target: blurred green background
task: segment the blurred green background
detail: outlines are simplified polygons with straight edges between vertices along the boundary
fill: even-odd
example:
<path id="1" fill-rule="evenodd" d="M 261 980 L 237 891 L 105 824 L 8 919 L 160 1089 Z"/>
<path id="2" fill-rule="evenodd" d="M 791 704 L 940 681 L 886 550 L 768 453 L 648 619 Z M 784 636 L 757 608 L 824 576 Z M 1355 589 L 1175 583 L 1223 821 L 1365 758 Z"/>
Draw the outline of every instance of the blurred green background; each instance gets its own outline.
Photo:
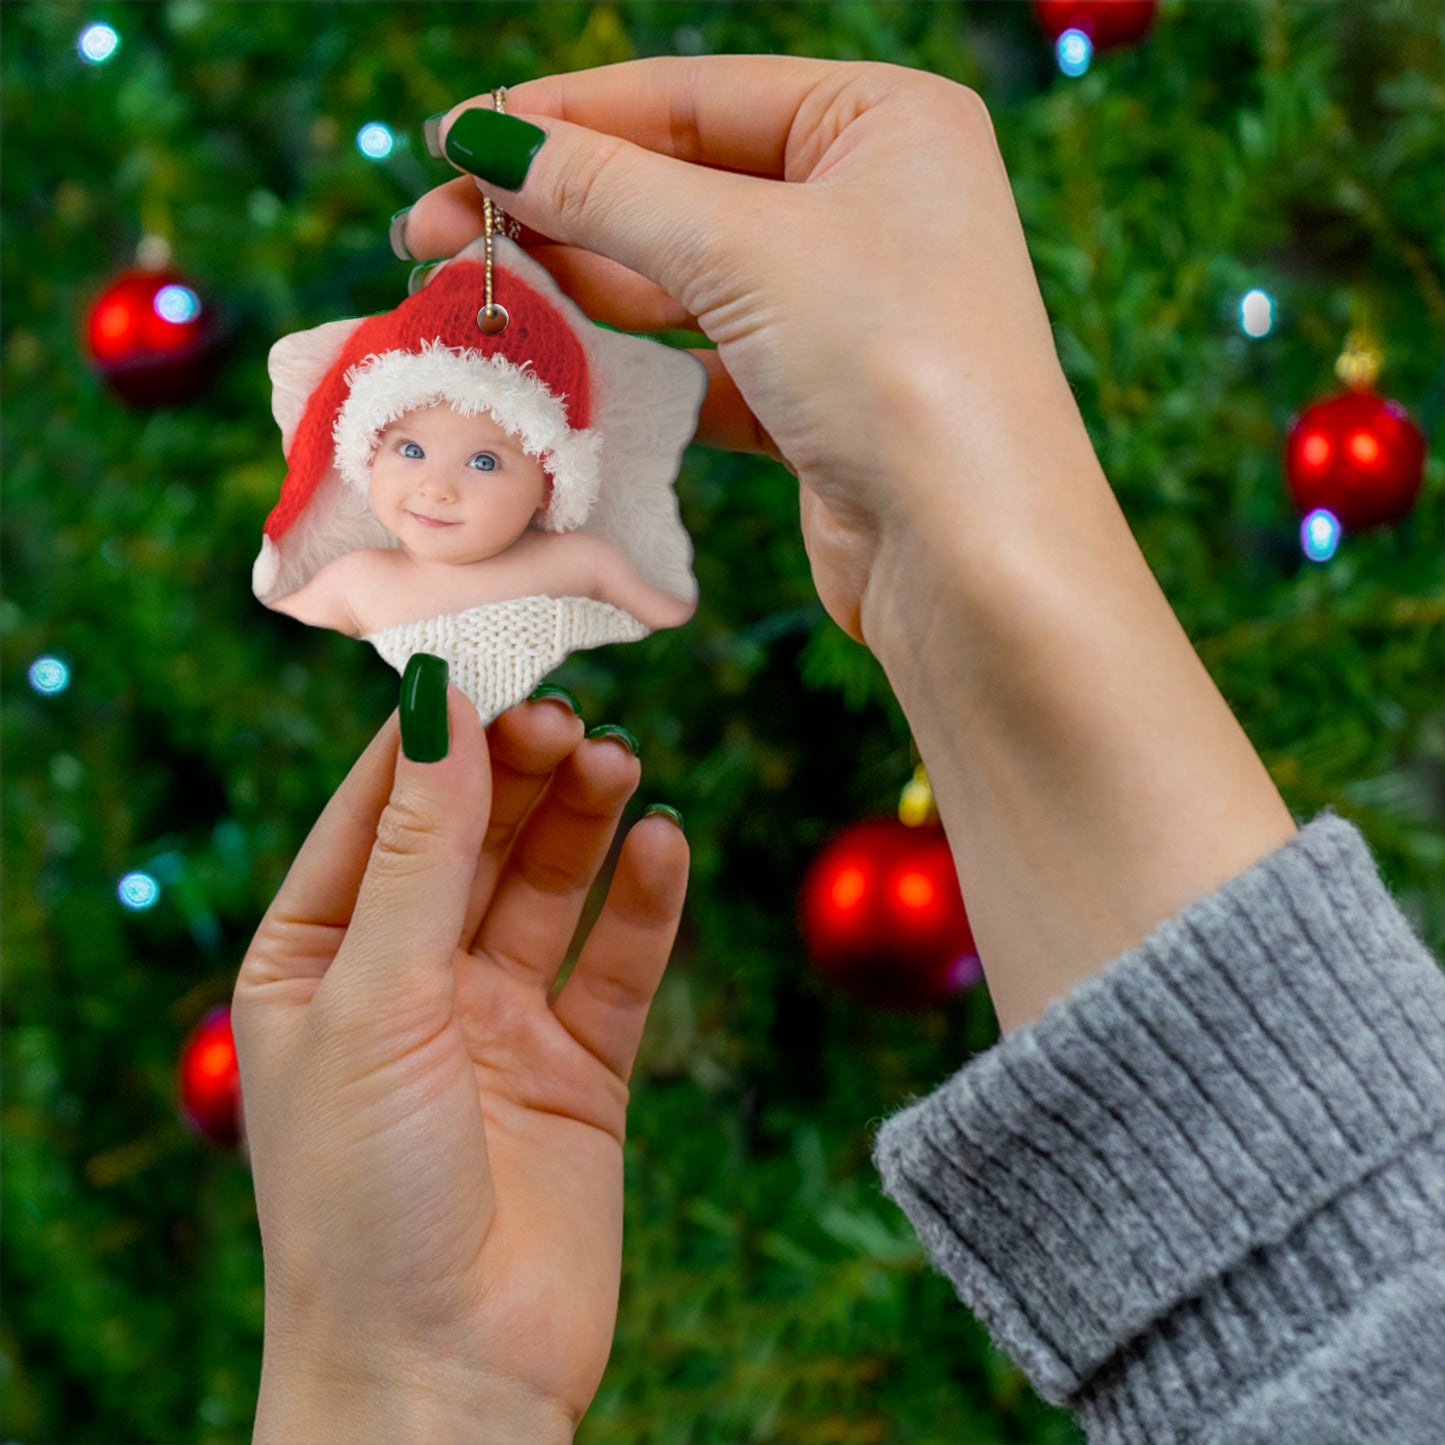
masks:
<path id="1" fill-rule="evenodd" d="M 263 1268 L 244 1161 L 188 1131 L 175 1111 L 177 1051 L 207 1009 L 226 1002 L 249 936 L 325 799 L 396 702 L 397 678 L 367 647 L 267 612 L 250 595 L 250 567 L 283 471 L 264 358 L 282 333 L 395 305 L 409 274 L 386 244 L 387 217 L 452 172 L 425 155 L 420 120 L 492 85 L 636 56 L 742 51 L 895 61 L 972 85 L 989 101 L 1068 373 L 1110 479 L 1169 598 L 1300 820 L 1330 805 L 1362 827 L 1402 905 L 1434 949 L 1445 943 L 1445 714 L 1441 701 L 1442 133 L 1442 11 L 1432 3 L 1166 3 L 1150 37 L 1065 78 L 1026 3 L 804 4 L 44 3 L 3 6 L 4 1312 L 0 1356 L 5 1439 L 29 1442 L 247 1441 L 260 1361 Z M 794 923 L 797 888 L 810 859 L 848 821 L 890 809 L 911 768 L 909 733 L 872 659 L 828 623 L 813 595 L 796 526 L 796 488 L 780 467 L 693 448 L 678 488 L 697 547 L 702 608 L 686 629 L 570 660 L 557 677 L 581 697 L 588 722 L 621 721 L 641 738 L 645 802 L 668 801 L 685 812 L 696 865 L 684 930 L 633 1080 L 622 1312 L 610 1370 L 579 1438 L 596 1442 L 1066 1442 L 1081 1438 L 988 1343 L 879 1188 L 867 1154 L 879 1118 L 932 1087 L 998 1036 L 981 990 L 925 1014 L 888 1014 L 840 997 L 810 969 Z M 1336 387 L 1331 367 L 1363 306 L 1387 359 L 1378 389 L 1405 405 L 1433 444 L 1420 503 L 1400 525 L 1347 539 L 1328 564 L 1305 562 L 1279 459 L 1290 416 Z M 87 366 L 82 318 L 146 235 L 159 235 L 228 332 L 215 383 L 188 406 L 130 409 Z M 1245 338 L 1238 304 L 1253 286 L 1276 298 L 1273 332 Z M 160 880 L 160 901 L 141 913 L 120 906 L 116 883 L 133 869 Z M 85 64 L 75 41 L 95 20 L 113 25 L 121 45 L 104 65 Z M 34 691 L 27 670 L 44 655 L 70 667 L 64 692 Z M 368 121 L 395 131 L 391 155 L 371 161 L 355 141 Z"/>

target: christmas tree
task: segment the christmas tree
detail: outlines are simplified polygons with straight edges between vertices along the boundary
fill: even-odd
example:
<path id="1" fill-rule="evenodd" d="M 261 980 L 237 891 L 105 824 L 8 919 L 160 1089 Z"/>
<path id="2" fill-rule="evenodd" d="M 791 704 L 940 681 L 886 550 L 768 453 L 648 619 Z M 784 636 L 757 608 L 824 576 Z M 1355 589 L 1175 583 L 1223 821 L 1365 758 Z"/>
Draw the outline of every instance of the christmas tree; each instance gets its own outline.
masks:
<path id="1" fill-rule="evenodd" d="M 1146 36 L 1112 47 L 1048 33 L 1025 3 L 308 4 L 38 0 L 3 6 L 4 831 L 3 1406 L 7 1438 L 52 1441 L 246 1441 L 260 1368 L 263 1268 L 245 1160 L 185 1126 L 176 1107 L 181 1043 L 229 993 L 250 935 L 325 800 L 397 701 L 397 677 L 368 647 L 268 612 L 251 596 L 250 567 L 284 468 L 264 360 L 281 334 L 395 306 L 409 273 L 387 248 L 387 217 L 452 173 L 423 149 L 421 119 L 495 85 L 639 56 L 759 51 L 885 61 L 930 70 L 976 89 L 989 104 L 1065 367 L 1103 463 L 1153 570 L 1298 819 L 1332 806 L 1362 828 L 1404 910 L 1437 953 L 1445 946 L 1445 713 L 1440 694 L 1444 220 L 1439 174 L 1445 30 L 1429 2 L 1327 5 L 1288 0 L 1162 4 Z M 1073 1420 L 1041 1403 L 933 1269 L 868 1163 L 878 1118 L 936 1085 L 998 1037 L 987 995 L 974 987 L 925 1012 L 882 1011 L 838 993 L 810 964 L 795 920 L 807 866 L 843 826 L 891 809 L 914 764 L 905 723 L 874 660 L 827 621 L 809 583 L 791 477 L 764 459 L 691 450 L 678 488 L 695 544 L 702 606 L 685 629 L 571 659 L 558 674 L 592 722 L 622 722 L 641 739 L 643 792 L 685 813 L 695 869 L 682 936 L 633 1077 L 622 1310 L 610 1370 L 579 1438 L 599 1442 L 1066 1442 L 1081 1438 Z M 1374 389 L 1403 406 L 1431 447 L 1418 501 L 1391 525 L 1304 537 L 1282 464 L 1291 419 L 1339 387 L 1334 368 L 1350 337 L 1383 361 Z M 144 301 L 172 327 L 160 362 L 99 299 L 139 261 L 157 275 Z"/>

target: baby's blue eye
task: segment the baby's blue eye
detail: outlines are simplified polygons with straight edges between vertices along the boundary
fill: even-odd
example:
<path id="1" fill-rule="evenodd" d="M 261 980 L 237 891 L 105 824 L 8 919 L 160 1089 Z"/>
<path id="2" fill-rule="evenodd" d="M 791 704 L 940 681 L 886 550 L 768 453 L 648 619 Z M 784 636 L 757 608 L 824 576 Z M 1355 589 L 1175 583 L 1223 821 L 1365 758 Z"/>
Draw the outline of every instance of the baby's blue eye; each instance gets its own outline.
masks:
<path id="1" fill-rule="evenodd" d="M 399 451 L 402 456 L 413 459 L 422 459 L 425 454 L 421 445 L 412 441 L 406 441 L 400 446 Z"/>
<path id="2" fill-rule="evenodd" d="M 499 464 L 497 459 L 492 453 L 482 452 L 473 456 L 469 461 L 468 466 L 481 471 L 491 471 L 496 469 Z"/>

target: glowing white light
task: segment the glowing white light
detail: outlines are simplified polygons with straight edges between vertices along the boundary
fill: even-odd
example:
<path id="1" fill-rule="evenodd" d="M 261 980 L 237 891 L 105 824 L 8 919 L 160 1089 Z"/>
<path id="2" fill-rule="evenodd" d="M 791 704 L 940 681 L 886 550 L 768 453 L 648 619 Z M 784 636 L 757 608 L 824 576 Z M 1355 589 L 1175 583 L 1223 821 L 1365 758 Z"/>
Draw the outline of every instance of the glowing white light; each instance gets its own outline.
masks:
<path id="1" fill-rule="evenodd" d="M 46 656 L 37 660 L 31 665 L 28 675 L 30 684 L 35 691 L 47 695 L 57 694 L 65 690 L 70 680 L 70 672 L 66 664 L 57 658 Z"/>
<path id="2" fill-rule="evenodd" d="M 1251 337 L 1261 337 L 1269 334 L 1273 324 L 1274 302 L 1267 292 L 1254 288 L 1242 298 L 1240 305 L 1240 322 L 1242 330 Z"/>
<path id="3" fill-rule="evenodd" d="M 153 302 L 154 311 L 165 321 L 176 324 L 182 324 L 190 321 L 200 314 L 202 308 L 200 300 L 196 293 L 188 287 L 170 283 L 158 291 Z"/>
<path id="4" fill-rule="evenodd" d="M 1301 525 L 1301 545 L 1306 557 L 1315 562 L 1324 562 L 1333 557 L 1339 545 L 1342 529 L 1338 519 L 1326 509 L 1320 508 L 1308 513 Z"/>
<path id="5" fill-rule="evenodd" d="M 152 907 L 160 897 L 160 887 L 156 880 L 148 874 L 138 871 L 127 874 L 121 881 L 117 890 L 120 901 L 126 907 L 134 911 L 141 911 Z"/>
<path id="6" fill-rule="evenodd" d="M 390 129 L 382 123 L 373 122 L 363 126 L 357 135 L 356 142 L 361 152 L 369 158 L 376 160 L 383 159 L 391 153 L 394 145 L 394 138 Z"/>
<path id="7" fill-rule="evenodd" d="M 77 41 L 77 50 L 81 57 L 89 63 L 98 65 L 103 63 L 113 56 L 119 44 L 118 34 L 112 27 L 103 23 L 97 23 L 89 26 L 82 32 Z"/>
<path id="8" fill-rule="evenodd" d="M 1087 34 L 1079 29 L 1068 29 L 1060 35 L 1056 43 L 1056 56 L 1061 72 L 1071 77 L 1081 76 L 1090 68 L 1093 52 L 1093 45 Z"/>

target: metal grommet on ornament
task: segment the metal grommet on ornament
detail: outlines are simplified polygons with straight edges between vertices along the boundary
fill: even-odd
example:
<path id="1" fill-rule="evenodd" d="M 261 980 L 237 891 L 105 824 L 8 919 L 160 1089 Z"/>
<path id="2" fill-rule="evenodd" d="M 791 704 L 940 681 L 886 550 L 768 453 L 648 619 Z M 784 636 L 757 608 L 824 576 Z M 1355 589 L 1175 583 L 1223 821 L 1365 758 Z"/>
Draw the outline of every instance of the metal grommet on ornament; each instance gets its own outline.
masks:
<path id="1" fill-rule="evenodd" d="M 476 323 L 478 327 L 485 335 L 496 335 L 505 329 L 509 322 L 509 315 L 505 307 L 497 303 L 488 303 L 477 312 Z"/>

